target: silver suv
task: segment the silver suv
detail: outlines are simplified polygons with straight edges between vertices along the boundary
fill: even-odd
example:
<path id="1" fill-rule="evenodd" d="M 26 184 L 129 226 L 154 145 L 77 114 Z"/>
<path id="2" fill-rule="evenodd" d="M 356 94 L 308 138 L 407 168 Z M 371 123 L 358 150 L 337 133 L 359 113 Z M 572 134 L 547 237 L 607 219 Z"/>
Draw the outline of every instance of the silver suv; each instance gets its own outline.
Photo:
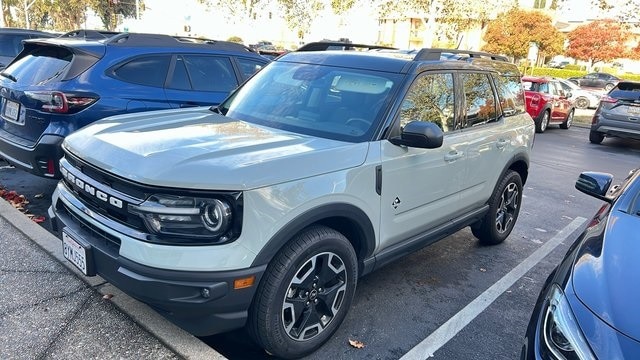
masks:
<path id="1" fill-rule="evenodd" d="M 301 357 L 320 347 L 335 332 L 349 310 L 359 277 L 468 226 L 482 244 L 499 244 L 509 236 L 518 216 L 534 135 L 534 124 L 524 107 L 524 97 L 518 69 L 501 57 L 492 54 L 433 49 L 410 52 L 342 43 L 314 43 L 282 56 L 245 83 L 218 107 L 149 112 L 107 118 L 66 137 L 61 167 L 63 177 L 54 194 L 50 215 L 61 236 L 65 256 L 88 276 L 98 274 L 131 295 L 145 302 L 194 335 L 207 335 L 246 326 L 257 343 L 276 356 L 287 358 Z"/>

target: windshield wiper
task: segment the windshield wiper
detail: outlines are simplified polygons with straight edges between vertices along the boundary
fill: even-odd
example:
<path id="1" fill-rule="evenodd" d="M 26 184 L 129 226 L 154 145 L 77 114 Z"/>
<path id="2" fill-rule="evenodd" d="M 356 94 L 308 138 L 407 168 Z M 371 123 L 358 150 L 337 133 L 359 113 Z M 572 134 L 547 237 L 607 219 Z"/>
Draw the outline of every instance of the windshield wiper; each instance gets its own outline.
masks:
<path id="1" fill-rule="evenodd" d="M 12 75 L 8 73 L 4 72 L 0 72 L 0 76 L 6 77 L 7 78 L 13 81 L 13 82 L 17 82 L 17 79 Z"/>

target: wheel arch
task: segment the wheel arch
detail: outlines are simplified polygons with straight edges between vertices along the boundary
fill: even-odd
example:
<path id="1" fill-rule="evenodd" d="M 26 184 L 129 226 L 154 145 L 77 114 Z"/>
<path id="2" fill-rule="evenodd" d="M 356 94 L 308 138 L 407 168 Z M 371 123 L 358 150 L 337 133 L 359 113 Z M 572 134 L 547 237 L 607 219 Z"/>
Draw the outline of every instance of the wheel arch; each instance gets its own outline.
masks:
<path id="1" fill-rule="evenodd" d="M 514 156 L 507 164 L 503 170 L 501 174 L 499 179 L 502 179 L 507 172 L 507 171 L 511 170 L 515 171 L 520 175 L 523 185 L 525 184 L 528 177 L 529 160 L 529 156 L 525 153 L 519 153 Z"/>
<path id="2" fill-rule="evenodd" d="M 365 259 L 371 256 L 375 247 L 375 233 L 373 225 L 371 221 L 364 211 L 353 205 L 344 203 L 335 203 L 326 205 L 312 209 L 299 216 L 279 230 L 266 244 L 256 257 L 251 266 L 263 265 L 269 263 L 289 240 L 306 228 L 313 225 L 323 225 L 333 229 L 341 233 L 347 238 L 354 248 L 358 259 L 359 272 L 362 273 Z"/>

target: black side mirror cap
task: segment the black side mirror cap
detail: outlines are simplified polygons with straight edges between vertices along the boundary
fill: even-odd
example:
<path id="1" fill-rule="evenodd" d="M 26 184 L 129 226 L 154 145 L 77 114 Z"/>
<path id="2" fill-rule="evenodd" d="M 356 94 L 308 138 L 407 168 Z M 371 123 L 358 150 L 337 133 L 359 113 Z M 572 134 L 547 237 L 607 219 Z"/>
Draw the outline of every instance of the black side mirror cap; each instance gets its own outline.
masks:
<path id="1" fill-rule="evenodd" d="M 596 172 L 584 172 L 579 175 L 574 188 L 586 194 L 610 203 L 612 199 L 607 197 L 606 195 L 611 185 L 614 178 L 612 174 Z"/>
<path id="2" fill-rule="evenodd" d="M 412 121 L 405 126 L 400 136 L 389 139 L 390 142 L 398 146 L 402 146 L 431 149 L 442 147 L 444 133 L 441 128 L 432 122 L 420 121 Z"/>

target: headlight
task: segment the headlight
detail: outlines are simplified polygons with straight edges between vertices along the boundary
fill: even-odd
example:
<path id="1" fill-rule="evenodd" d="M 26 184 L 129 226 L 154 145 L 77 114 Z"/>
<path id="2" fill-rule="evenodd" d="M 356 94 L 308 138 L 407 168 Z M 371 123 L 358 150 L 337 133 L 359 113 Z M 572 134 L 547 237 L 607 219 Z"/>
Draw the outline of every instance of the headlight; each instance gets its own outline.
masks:
<path id="1" fill-rule="evenodd" d="M 544 316 L 543 322 L 541 351 L 544 359 L 577 360 L 596 359 L 591 351 L 589 346 L 582 333 L 563 292 L 555 283 L 551 288 L 548 298 L 548 304 Z"/>
<path id="2" fill-rule="evenodd" d="M 239 235 L 239 218 L 233 211 L 240 212 L 236 205 L 236 199 L 232 197 L 207 198 L 184 196 L 161 195 L 151 196 L 140 205 L 129 205 L 129 211 L 141 217 L 146 227 L 151 234 L 161 235 L 193 241 L 200 243 L 220 243 L 232 240 Z"/>

